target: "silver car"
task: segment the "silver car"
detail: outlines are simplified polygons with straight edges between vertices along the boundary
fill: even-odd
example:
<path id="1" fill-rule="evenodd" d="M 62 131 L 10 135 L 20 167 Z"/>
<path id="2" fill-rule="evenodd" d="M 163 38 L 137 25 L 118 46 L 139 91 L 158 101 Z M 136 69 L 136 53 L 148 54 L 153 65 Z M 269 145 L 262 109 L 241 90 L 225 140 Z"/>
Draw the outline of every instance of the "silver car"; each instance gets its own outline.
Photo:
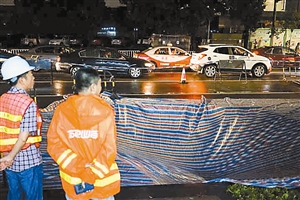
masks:
<path id="1" fill-rule="evenodd" d="M 70 37 L 66 35 L 64 36 L 62 36 L 56 35 L 55 38 L 54 38 L 49 41 L 49 45 L 62 45 L 69 46 L 70 44 Z"/>
<path id="2" fill-rule="evenodd" d="M 57 45 L 43 45 L 45 46 L 40 46 L 34 47 L 25 52 L 20 52 L 19 55 L 29 61 L 31 60 L 38 61 L 43 60 L 50 61 L 52 67 L 55 66 L 55 61 L 56 63 L 57 58 L 60 54 L 69 53 L 73 52 L 75 50 L 69 47 Z"/>
<path id="3" fill-rule="evenodd" d="M 45 35 L 38 35 L 34 34 L 30 34 L 28 35 L 27 35 L 23 38 L 21 39 L 20 44 L 22 46 L 27 46 L 31 47 L 39 45 L 47 45 L 49 43 L 50 39 L 51 38 Z"/>

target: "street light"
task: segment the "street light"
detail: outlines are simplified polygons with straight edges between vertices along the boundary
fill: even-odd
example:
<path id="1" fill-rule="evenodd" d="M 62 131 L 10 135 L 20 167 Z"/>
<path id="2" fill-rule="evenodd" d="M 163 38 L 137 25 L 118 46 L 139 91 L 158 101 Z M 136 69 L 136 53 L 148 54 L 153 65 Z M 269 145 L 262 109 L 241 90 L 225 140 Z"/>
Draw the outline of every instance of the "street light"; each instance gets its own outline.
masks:
<path id="1" fill-rule="evenodd" d="M 135 44 L 137 42 L 137 38 L 138 28 L 134 28 L 134 36 Z"/>
<path id="2" fill-rule="evenodd" d="M 276 15 L 276 8 L 277 2 L 282 1 L 280 0 L 274 0 L 273 15 L 272 23 L 271 32 L 271 36 L 270 45 L 273 46 L 275 31 L 276 33 L 275 29 Z"/>

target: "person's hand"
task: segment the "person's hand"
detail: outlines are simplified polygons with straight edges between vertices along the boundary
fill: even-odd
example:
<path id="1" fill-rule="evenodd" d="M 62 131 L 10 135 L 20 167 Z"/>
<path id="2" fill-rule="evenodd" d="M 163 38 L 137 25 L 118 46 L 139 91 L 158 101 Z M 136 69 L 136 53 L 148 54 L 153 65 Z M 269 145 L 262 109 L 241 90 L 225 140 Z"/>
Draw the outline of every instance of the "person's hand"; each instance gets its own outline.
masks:
<path id="1" fill-rule="evenodd" d="M 5 169 L 13 164 L 13 161 L 1 161 L 0 164 L 0 171 L 6 170 Z"/>
<path id="2" fill-rule="evenodd" d="M 0 159 L 0 171 L 4 170 L 5 169 L 13 164 L 13 159 L 11 159 L 8 155 Z"/>

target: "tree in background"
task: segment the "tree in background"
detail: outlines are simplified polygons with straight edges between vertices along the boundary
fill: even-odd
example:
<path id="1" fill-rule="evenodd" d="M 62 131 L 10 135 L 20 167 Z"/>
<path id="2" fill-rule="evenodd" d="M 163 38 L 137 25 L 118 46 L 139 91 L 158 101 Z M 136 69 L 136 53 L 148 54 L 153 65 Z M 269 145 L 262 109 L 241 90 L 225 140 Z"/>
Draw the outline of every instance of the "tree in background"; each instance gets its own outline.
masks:
<path id="1" fill-rule="evenodd" d="M 57 33 L 62 34 L 81 33 L 85 32 L 90 29 L 101 26 L 103 20 L 107 14 L 104 0 L 95 0 L 91 1 L 77 0 L 49 0 L 45 1 L 37 0 L 15 0 L 15 11 L 10 24 L 13 30 L 17 30 L 24 33 Z"/>
<path id="2" fill-rule="evenodd" d="M 295 29 L 299 29 L 300 27 L 300 13 L 298 12 L 285 12 L 280 23 L 281 26 L 285 29 L 291 29 L 291 30 Z"/>
<path id="3" fill-rule="evenodd" d="M 244 45 L 246 48 L 248 45 L 249 32 L 254 30 L 258 27 L 258 23 L 262 17 L 262 13 L 265 7 L 265 4 L 266 0 L 228 0 L 227 2 L 230 18 L 235 19 L 240 19 L 241 23 L 244 27 L 244 31 L 243 38 L 245 42 Z"/>
<path id="4" fill-rule="evenodd" d="M 138 27 L 141 33 L 146 35 L 150 35 L 152 33 L 181 34 L 196 35 L 197 29 L 200 27 L 206 26 L 215 16 L 216 13 L 227 14 L 230 6 L 233 8 L 234 4 L 229 0 L 157 0 L 118 0 L 123 4 L 127 5 L 127 15 L 128 21 L 132 21 L 135 27 Z"/>

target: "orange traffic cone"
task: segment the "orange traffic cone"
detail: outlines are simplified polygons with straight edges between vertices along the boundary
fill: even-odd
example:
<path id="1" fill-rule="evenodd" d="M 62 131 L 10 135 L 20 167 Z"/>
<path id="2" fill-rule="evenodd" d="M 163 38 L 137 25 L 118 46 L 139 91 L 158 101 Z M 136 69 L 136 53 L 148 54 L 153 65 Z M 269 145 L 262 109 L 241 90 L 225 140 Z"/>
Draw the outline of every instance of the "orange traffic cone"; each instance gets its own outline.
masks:
<path id="1" fill-rule="evenodd" d="M 183 66 L 182 70 L 180 83 L 182 84 L 186 84 L 187 83 L 186 80 L 186 76 L 185 69 Z"/>

